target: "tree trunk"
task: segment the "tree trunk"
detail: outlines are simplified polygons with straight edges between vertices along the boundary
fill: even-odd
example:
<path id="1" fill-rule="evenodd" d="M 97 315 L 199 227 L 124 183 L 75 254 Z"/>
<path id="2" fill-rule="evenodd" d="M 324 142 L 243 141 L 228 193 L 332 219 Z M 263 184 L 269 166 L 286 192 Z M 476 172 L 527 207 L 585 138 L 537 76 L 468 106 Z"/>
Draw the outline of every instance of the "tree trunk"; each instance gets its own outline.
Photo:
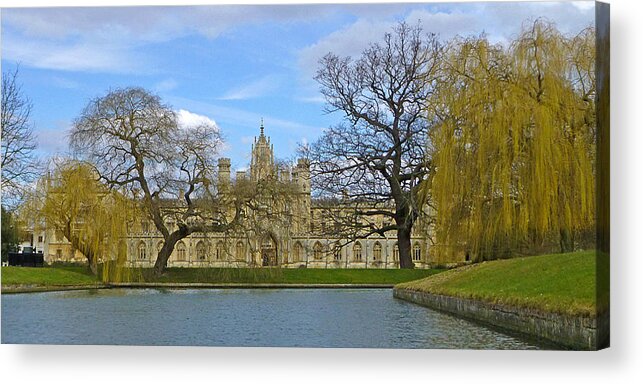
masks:
<path id="1" fill-rule="evenodd" d="M 87 257 L 88 261 L 89 269 L 91 273 L 95 276 L 97 276 L 98 275 L 97 264 L 98 263 L 94 262 L 93 258 L 89 257 Z"/>
<path id="2" fill-rule="evenodd" d="M 169 234 L 169 235 L 164 241 L 163 247 L 161 249 L 156 260 L 154 268 L 154 273 L 156 277 L 160 277 L 163 273 L 167 265 L 167 262 L 172 253 L 174 249 L 176 244 L 181 240 L 187 237 L 192 232 L 186 227 L 182 225 L 179 229 Z"/>
<path id="3" fill-rule="evenodd" d="M 408 228 L 399 228 L 397 232 L 398 245 L 400 268 L 403 269 L 414 269 L 414 264 L 411 257 L 411 230 Z"/>
<path id="4" fill-rule="evenodd" d="M 76 235 L 72 235 L 71 226 L 69 225 L 63 230 L 63 234 L 72 245 L 72 256 L 75 250 L 79 250 L 86 258 L 88 263 L 88 268 L 93 275 L 97 277 L 97 264 L 95 260 L 96 256 L 91 248 Z"/>
<path id="5" fill-rule="evenodd" d="M 560 229 L 560 245 L 561 253 L 565 253 L 572 252 L 574 247 L 574 243 L 572 235 L 568 229 Z"/>
<path id="6" fill-rule="evenodd" d="M 167 262 L 173 251 L 176 244 L 180 239 L 170 235 L 169 238 L 164 240 L 163 246 L 159 252 L 154 266 L 154 273 L 155 277 L 160 277 L 163 273 L 167 265 Z"/>

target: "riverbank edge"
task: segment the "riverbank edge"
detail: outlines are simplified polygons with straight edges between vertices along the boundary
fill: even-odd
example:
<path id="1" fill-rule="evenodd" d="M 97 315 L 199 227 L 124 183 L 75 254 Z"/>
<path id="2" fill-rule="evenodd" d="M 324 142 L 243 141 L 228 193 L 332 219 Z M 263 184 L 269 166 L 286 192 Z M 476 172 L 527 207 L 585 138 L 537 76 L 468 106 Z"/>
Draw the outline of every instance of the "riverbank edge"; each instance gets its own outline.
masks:
<path id="1" fill-rule="evenodd" d="M 5 294 L 45 292 L 78 290 L 123 288 L 134 289 L 161 288 L 164 289 L 352 289 L 372 289 L 393 288 L 395 284 L 350 284 L 346 283 L 338 284 L 270 283 L 110 283 L 106 284 L 65 286 L 18 285 L 3 285 L 0 293 Z"/>
<path id="2" fill-rule="evenodd" d="M 488 325 L 532 338 L 541 339 L 568 349 L 594 351 L 609 347 L 609 309 L 597 317 L 583 316 L 573 316 L 541 311 L 513 306 L 501 305 L 475 300 L 435 294 L 402 288 L 393 287 L 393 297 Z"/>

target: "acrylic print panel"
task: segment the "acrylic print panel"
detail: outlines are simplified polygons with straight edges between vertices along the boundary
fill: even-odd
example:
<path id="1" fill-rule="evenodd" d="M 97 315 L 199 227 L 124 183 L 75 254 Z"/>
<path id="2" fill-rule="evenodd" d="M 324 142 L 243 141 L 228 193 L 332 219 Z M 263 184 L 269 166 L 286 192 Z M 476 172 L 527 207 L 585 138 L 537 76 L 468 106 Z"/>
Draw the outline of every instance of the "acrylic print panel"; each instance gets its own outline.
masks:
<path id="1" fill-rule="evenodd" d="M 3 153 L 14 154 L 3 161 L 2 274 L 2 342 L 14 344 L 97 344 L 219 346 L 595 350 L 609 346 L 609 5 L 583 2 L 244 5 L 157 7 L 15 8 L 2 10 L 3 112 Z"/>

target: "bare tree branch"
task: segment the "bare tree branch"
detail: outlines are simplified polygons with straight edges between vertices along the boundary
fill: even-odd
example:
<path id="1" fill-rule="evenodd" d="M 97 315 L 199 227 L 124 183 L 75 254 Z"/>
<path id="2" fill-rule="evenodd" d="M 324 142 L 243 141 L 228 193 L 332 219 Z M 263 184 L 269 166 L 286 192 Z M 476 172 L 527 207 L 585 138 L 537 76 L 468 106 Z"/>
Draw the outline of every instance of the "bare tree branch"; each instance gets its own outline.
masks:
<path id="1" fill-rule="evenodd" d="M 23 94 L 20 86 L 17 82 L 18 68 L 13 72 L 4 72 L 2 76 L 2 92 L 0 122 L 2 131 L 1 158 L 2 175 L 1 182 L 3 205 L 7 204 L 12 207 L 18 204 L 25 191 L 40 173 L 40 165 L 35 153 L 37 145 L 30 118 L 32 107 L 31 101 Z"/>

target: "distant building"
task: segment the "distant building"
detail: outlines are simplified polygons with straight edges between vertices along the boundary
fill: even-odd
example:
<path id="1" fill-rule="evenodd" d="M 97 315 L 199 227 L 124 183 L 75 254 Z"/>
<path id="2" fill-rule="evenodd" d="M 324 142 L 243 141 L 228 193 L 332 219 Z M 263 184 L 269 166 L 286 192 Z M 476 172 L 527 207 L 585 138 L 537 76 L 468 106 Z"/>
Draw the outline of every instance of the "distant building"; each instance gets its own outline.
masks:
<path id="1" fill-rule="evenodd" d="M 399 268 L 399 255 L 395 231 L 387 232 L 385 238 L 379 235 L 353 241 L 332 234 L 331 223 L 326 216 L 329 211 L 328 202 L 317 202 L 311 198 L 311 189 L 309 164 L 303 159 L 299 159 L 295 165 L 289 166 L 276 164 L 270 138 L 265 135 L 263 123 L 252 147 L 250 168 L 246 171 L 238 171 L 232 180 L 230 159 L 222 158 L 218 159 L 218 189 L 224 194 L 228 186 L 246 179 L 255 182 L 268 179 L 274 180 L 290 187 L 293 192 L 285 204 L 263 216 L 251 211 L 244 214 L 258 222 L 255 230 L 238 233 L 195 233 L 177 243 L 168 263 L 168 267 L 266 267 L 277 266 L 291 268 Z M 163 244 L 163 239 L 152 223 L 143 220 L 131 230 L 126 242 L 129 265 L 145 267 L 154 265 L 156 257 Z M 45 230 L 33 235 L 33 245 L 44 250 L 46 261 L 85 261 L 83 255 L 73 250 L 65 238 Z M 411 242 L 411 257 L 417 268 L 427 268 L 429 264 L 429 228 L 419 220 L 414 227 Z M 380 222 L 389 218 L 374 218 Z"/>

